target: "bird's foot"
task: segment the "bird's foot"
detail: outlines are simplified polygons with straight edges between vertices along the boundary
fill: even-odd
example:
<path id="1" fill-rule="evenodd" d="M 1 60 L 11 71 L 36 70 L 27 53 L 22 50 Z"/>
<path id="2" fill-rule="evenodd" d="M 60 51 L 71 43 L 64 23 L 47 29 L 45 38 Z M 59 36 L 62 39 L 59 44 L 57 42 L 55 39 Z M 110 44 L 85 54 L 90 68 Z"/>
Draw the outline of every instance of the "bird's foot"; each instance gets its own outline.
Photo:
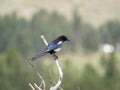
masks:
<path id="1" fill-rule="evenodd" d="M 58 58 L 58 56 L 54 54 L 53 56 L 56 61 Z"/>

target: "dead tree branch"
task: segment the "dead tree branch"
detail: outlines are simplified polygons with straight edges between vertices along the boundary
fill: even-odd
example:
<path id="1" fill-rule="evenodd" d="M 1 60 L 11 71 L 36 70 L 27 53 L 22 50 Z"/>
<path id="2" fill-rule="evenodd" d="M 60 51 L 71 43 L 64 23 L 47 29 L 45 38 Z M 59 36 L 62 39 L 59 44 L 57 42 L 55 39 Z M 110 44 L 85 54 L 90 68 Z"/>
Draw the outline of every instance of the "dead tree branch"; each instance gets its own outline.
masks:
<path id="1" fill-rule="evenodd" d="M 54 85 L 51 85 L 50 90 L 57 90 L 59 88 L 62 90 L 64 89 L 60 88 L 61 83 L 62 85 L 63 73 L 61 67 L 58 61 L 58 58 L 55 58 L 58 56 L 54 54 L 53 56 L 55 60 L 56 65 L 58 70 L 59 76 L 59 81 L 58 79 L 57 83 L 53 83 L 56 85 L 52 86 Z M 37 89 L 40 90 L 45 90 L 45 82 L 41 75 L 40 74 L 33 65 L 30 59 L 29 61 L 30 66 L 31 65 L 33 69 L 39 77 L 41 80 L 41 82 L 39 86 L 35 83 L 34 82 L 34 87 L 30 82 L 29 85 L 30 86 L 32 90 L 36 90 Z M 41 37 L 45 45 L 48 46 L 48 44 L 44 36 L 45 35 L 41 35 Z M 35 88 L 36 88 L 36 89 L 35 89 Z"/>
<path id="2" fill-rule="evenodd" d="M 35 88 L 33 87 L 35 87 L 39 90 L 45 90 L 45 82 L 43 78 L 40 74 L 36 69 L 32 63 L 30 59 L 29 62 L 29 63 L 32 67 L 35 72 L 41 80 L 40 86 L 39 84 L 38 86 L 35 82 L 34 85 L 34 86 L 30 83 L 29 82 L 29 86 L 30 86 L 32 90 L 35 90 Z"/>

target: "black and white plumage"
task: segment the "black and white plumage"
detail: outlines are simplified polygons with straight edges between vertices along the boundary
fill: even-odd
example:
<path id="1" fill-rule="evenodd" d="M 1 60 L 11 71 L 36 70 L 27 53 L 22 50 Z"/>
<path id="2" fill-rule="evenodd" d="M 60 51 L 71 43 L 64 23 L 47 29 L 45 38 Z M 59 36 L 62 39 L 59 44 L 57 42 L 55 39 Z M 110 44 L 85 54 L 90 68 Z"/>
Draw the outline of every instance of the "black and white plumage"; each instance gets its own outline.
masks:
<path id="1" fill-rule="evenodd" d="M 47 47 L 46 45 L 46 48 L 42 51 L 41 51 L 30 59 L 33 61 L 43 56 L 47 53 L 51 54 L 52 55 L 57 59 L 58 57 L 54 54 L 59 51 L 60 51 L 60 50 L 62 46 L 65 41 L 70 41 L 66 36 L 63 35 L 59 36 L 57 39 L 53 40 L 50 44 L 49 43 Z"/>

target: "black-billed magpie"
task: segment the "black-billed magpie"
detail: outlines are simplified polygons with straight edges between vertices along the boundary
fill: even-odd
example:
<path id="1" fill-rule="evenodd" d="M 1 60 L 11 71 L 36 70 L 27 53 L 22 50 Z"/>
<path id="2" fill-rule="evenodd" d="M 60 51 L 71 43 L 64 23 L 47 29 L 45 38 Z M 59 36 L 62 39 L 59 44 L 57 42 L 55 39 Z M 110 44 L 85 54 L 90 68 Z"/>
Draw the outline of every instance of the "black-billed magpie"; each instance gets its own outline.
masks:
<path id="1" fill-rule="evenodd" d="M 60 50 L 62 46 L 63 42 L 68 41 L 70 41 L 66 36 L 63 35 L 59 36 L 57 39 L 53 40 L 50 44 L 49 43 L 47 47 L 46 45 L 46 48 L 42 51 L 41 51 L 37 54 L 32 57 L 31 60 L 32 61 L 33 61 L 43 56 L 48 53 L 54 56 L 55 59 L 59 59 L 58 58 L 55 54 L 56 52 L 60 51 Z"/>

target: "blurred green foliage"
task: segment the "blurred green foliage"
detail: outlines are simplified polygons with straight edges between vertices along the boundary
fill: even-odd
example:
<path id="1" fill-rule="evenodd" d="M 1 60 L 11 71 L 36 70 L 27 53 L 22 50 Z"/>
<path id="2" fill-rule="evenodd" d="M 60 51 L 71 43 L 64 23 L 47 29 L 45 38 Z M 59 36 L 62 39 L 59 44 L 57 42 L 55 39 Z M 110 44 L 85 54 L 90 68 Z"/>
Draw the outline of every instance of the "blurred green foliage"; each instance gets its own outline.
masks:
<path id="1" fill-rule="evenodd" d="M 92 53 L 98 51 L 98 46 L 102 43 L 110 43 L 115 46 L 116 46 L 117 43 L 120 43 L 120 22 L 118 21 L 109 21 L 102 25 L 97 29 L 95 28 L 90 24 L 83 21 L 80 16 L 77 12 L 77 8 L 73 12 L 73 19 L 72 21 L 68 21 L 65 17 L 57 13 L 58 12 L 49 13 L 44 10 L 42 10 L 33 15 L 32 19 L 29 21 L 26 20 L 17 16 L 16 13 L 12 13 L 11 15 L 7 15 L 3 17 L 0 17 L 0 90 L 29 90 L 28 83 L 34 80 L 36 80 L 36 82 L 39 82 L 33 74 L 32 70 L 27 63 L 26 59 L 27 57 L 36 53 L 43 49 L 45 47 L 43 43 L 40 39 L 40 35 L 43 34 L 45 35 L 47 40 L 50 41 L 60 35 L 63 34 L 67 36 L 71 39 L 69 52 L 74 55 L 77 53 L 76 48 L 80 51 L 84 51 Z M 120 72 L 117 66 L 116 67 L 116 62 L 118 58 L 116 58 L 116 52 L 107 55 L 102 53 L 101 58 L 101 67 L 104 71 L 105 72 L 102 76 L 91 64 L 86 64 L 83 70 L 82 71 L 71 63 L 72 59 L 68 60 L 65 60 L 64 65 L 64 78 L 62 86 L 65 90 L 75 90 L 79 87 L 83 90 L 120 90 L 120 76 L 119 74 Z M 36 64 L 38 69 L 44 71 L 45 75 L 49 76 L 47 71 L 42 64 L 44 63 L 42 62 Z M 49 66 L 53 69 L 55 67 Z M 48 80 L 47 78 L 46 76 L 46 80 Z"/>
<path id="2" fill-rule="evenodd" d="M 117 44 L 115 43 L 120 43 L 120 22 L 117 20 L 113 20 L 115 21 L 109 21 L 105 23 L 105 24 L 100 26 L 99 30 L 101 35 L 102 41 L 102 43 L 110 43 L 115 46 Z"/>

